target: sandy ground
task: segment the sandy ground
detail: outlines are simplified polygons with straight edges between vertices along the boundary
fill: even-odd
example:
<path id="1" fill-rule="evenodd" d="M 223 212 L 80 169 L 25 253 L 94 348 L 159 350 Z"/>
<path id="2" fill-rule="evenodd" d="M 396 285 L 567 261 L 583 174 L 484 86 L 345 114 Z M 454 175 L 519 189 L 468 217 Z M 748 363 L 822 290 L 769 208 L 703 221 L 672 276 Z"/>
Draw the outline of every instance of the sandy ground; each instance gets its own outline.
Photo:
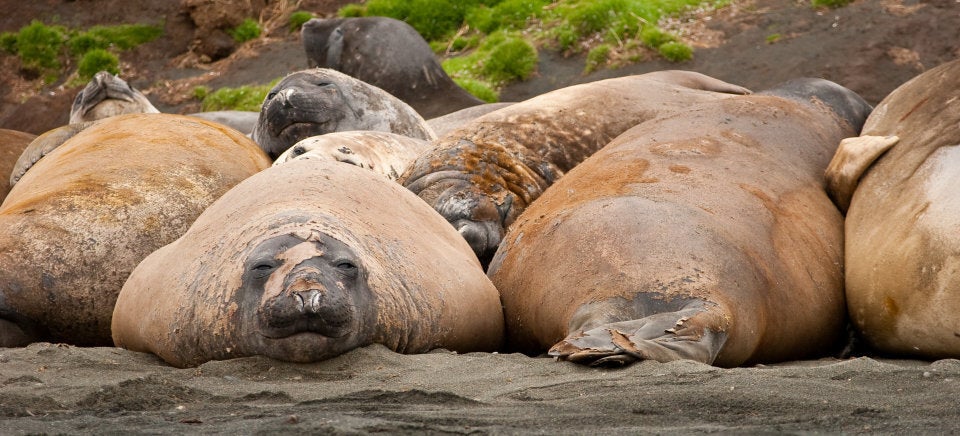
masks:
<path id="1" fill-rule="evenodd" d="M 22 349 L 0 349 L 0 435 L 17 434 L 394 433 L 632 433 L 904 433 L 937 434 L 960 432 L 960 361 L 887 360 L 874 357 L 817 360 L 747 368 L 721 369 L 686 361 L 667 363 L 645 362 L 621 369 L 591 369 L 546 358 L 484 353 L 457 355 L 442 351 L 424 355 L 399 355 L 376 345 L 316 364 L 291 364 L 258 357 L 210 363 L 191 369 L 174 369 L 150 355 L 109 348 L 80 348 L 62 345 L 36 344 Z M 582 60 L 543 53 L 536 78 L 504 89 L 504 100 L 523 99 L 561 86 L 613 76 L 677 67 L 699 71 L 758 89 L 798 75 L 826 77 L 857 90 L 872 102 L 921 71 L 960 56 L 960 4 L 953 0 L 861 0 L 837 11 L 813 10 L 804 1 L 754 0 L 736 2 L 736 8 L 697 18 L 688 28 L 700 33 L 703 45 L 690 63 L 679 66 L 658 61 L 582 76 Z M 269 80 L 306 65 L 296 36 L 266 42 L 221 65 L 222 71 L 177 68 L 166 59 L 177 52 L 172 42 L 160 41 L 135 53 L 144 64 L 132 66 L 134 84 L 158 99 L 170 87 L 207 83 L 215 87 Z M 12 85 L 5 88 L 0 126 L 39 133 L 64 121 L 75 90 L 52 89 L 25 100 Z M 81 24 L 127 20 L 140 9 L 90 8 L 91 0 L 44 0 L 13 7 L 0 21 L 3 30 L 15 30 L 38 14 L 59 11 L 65 22 Z M 190 111 L 197 104 L 162 100 L 155 103 L 168 112 Z M 144 15 L 168 13 L 168 27 L 176 23 L 176 7 L 144 11 Z M 126 0 L 113 0 L 97 4 L 127 5 Z"/>
<path id="2" fill-rule="evenodd" d="M 468 433 L 549 433 L 592 434 L 599 431 L 622 433 L 890 433 L 945 434 L 960 431 L 960 360 L 928 362 L 869 358 L 829 359 L 744 368 L 722 369 L 688 361 L 667 363 L 645 362 L 621 369 L 596 369 L 516 354 L 473 353 L 458 355 L 443 350 L 423 355 L 400 355 L 375 344 L 317 364 L 294 364 L 257 357 L 207 363 L 197 368 L 176 370 L 151 355 L 110 348 L 82 348 L 42 343 L 19 349 L 0 349 L 0 434 L 126 434 L 291 433 L 330 434 L 382 432 L 427 434 Z"/>

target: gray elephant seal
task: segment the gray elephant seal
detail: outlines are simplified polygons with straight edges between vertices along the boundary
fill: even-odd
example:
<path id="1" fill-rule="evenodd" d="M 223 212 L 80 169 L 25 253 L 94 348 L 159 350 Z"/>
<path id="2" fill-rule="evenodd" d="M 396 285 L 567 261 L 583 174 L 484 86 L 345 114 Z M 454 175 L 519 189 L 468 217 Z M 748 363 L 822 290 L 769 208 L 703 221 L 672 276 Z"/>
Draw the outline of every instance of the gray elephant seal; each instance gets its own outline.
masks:
<path id="1" fill-rule="evenodd" d="M 496 103 L 489 103 L 468 107 L 439 117 L 428 119 L 427 122 L 438 137 L 444 136 L 448 133 L 474 120 L 479 117 L 514 104 L 513 102 L 498 102 Z"/>
<path id="2" fill-rule="evenodd" d="M 840 138 L 853 133 L 870 107 L 849 90 L 827 81 L 818 80 L 784 86 L 760 94 L 699 102 L 632 128 L 565 175 L 528 208 L 509 229 L 487 272 L 501 293 L 510 348 L 530 353 L 544 352 L 579 363 L 617 365 L 644 359 L 663 361 L 690 359 L 725 367 L 819 356 L 839 348 L 846 340 L 842 258 L 843 218 L 825 193 L 821 177 Z M 849 120 L 843 114 L 861 114 Z"/>
<path id="3" fill-rule="evenodd" d="M 118 77 L 106 71 L 99 71 L 77 95 L 72 105 L 69 120 L 70 124 L 92 121 L 123 114 L 138 113 L 160 113 L 143 94 Z"/>
<path id="4" fill-rule="evenodd" d="M 162 114 L 130 114 L 111 117 L 75 135 L 37 163 L 11 190 L 0 209 L 0 347 L 21 346 L 34 341 L 63 342 L 79 345 L 112 345 L 110 326 L 114 303 L 131 270 L 150 253 L 180 236 L 209 204 L 240 181 L 271 164 L 265 154 L 248 138 L 221 125 L 185 116 Z"/>
<path id="5" fill-rule="evenodd" d="M 390 132 L 426 140 L 433 140 L 436 136 L 424 119 L 407 104 L 379 88 L 334 70 L 318 68 L 296 72 L 287 76 L 271 89 L 264 101 L 259 115 L 258 122 L 251 133 L 252 139 L 274 159 L 298 141 L 310 137 L 338 131 L 367 130 Z"/>
<path id="6" fill-rule="evenodd" d="M 470 122 L 438 139 L 431 150 L 420 156 L 400 179 L 401 183 L 422 198 L 457 228 L 474 249 L 485 265 L 499 244 L 504 231 L 529 204 L 562 175 L 624 131 L 659 114 L 682 110 L 696 102 L 727 98 L 733 95 L 750 93 L 747 89 L 694 72 L 684 71 L 662 71 L 647 74 L 610 79 L 563 88 L 489 113 Z"/>
<path id="7" fill-rule="evenodd" d="M 259 112 L 249 111 L 225 110 L 223 111 L 212 111 L 191 113 L 187 115 L 204 119 L 220 123 L 235 129 L 245 134 L 249 135 L 257 123 L 259 116 Z"/>
<path id="8" fill-rule="evenodd" d="M 456 84 L 445 72 L 427 42 L 408 23 L 387 17 L 311 19 L 302 26 L 301 34 L 309 65 L 334 69 L 385 90 L 408 104 L 425 118 L 429 119 L 472 106 L 485 103 Z"/>
<path id="9" fill-rule="evenodd" d="M 174 366 L 194 366 L 209 361 L 259 354 L 286 361 L 307 362 L 330 358 L 351 349 L 378 342 L 401 353 L 420 353 L 439 347 L 459 351 L 494 351 L 502 342 L 503 322 L 498 293 L 461 237 L 427 205 L 397 183 L 357 166 L 315 160 L 297 160 L 267 169 L 237 185 L 206 210 L 182 237 L 153 253 L 136 267 L 120 293 L 112 319 L 115 345 L 133 350 L 153 352 Z"/>
<path id="10" fill-rule="evenodd" d="M 847 209 L 845 228 L 846 295 L 850 316 L 858 332 L 869 346 L 883 353 L 931 359 L 960 358 L 960 274 L 957 270 L 957 255 L 960 247 L 960 157 L 960 61 L 953 61 L 929 70 L 898 87 L 879 103 L 867 120 L 859 136 L 846 139 L 842 142 L 826 174 L 829 187 L 838 204 Z"/>
<path id="11" fill-rule="evenodd" d="M 374 171 L 385 176 L 391 180 L 396 180 L 405 170 L 414 159 L 430 147 L 430 143 L 427 141 L 387 132 L 367 131 L 349 131 L 345 132 L 337 132 L 311 137 L 300 141 L 277 158 L 273 166 L 300 159 L 316 159 L 342 162 Z"/>

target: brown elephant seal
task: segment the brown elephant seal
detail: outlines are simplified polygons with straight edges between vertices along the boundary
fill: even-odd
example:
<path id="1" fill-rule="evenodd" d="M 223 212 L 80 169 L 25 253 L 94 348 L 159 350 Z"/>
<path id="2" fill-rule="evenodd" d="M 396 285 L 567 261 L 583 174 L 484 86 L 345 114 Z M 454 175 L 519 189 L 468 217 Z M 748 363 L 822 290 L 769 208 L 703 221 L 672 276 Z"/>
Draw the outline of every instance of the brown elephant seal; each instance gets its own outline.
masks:
<path id="1" fill-rule="evenodd" d="M 305 138 L 339 131 L 363 130 L 384 131 L 426 140 L 435 139 L 435 134 L 423 118 L 407 104 L 379 88 L 334 70 L 317 68 L 293 73 L 287 76 L 270 90 L 263 103 L 258 120 L 251 133 L 251 137 L 274 160 L 292 145 Z"/>
<path id="2" fill-rule="evenodd" d="M 300 28 L 309 66 L 334 69 L 385 90 L 408 104 L 425 118 L 433 118 L 468 107 L 485 103 L 455 83 L 443 69 L 429 45 L 413 27 L 402 21 L 386 17 L 361 17 L 357 18 L 315 18 L 308 21 Z"/>
<path id="3" fill-rule="evenodd" d="M 842 216 L 826 195 L 821 178 L 839 139 L 856 131 L 870 107 L 850 91 L 829 81 L 814 81 L 799 86 L 787 85 L 761 94 L 701 102 L 632 128 L 568 173 L 534 202 L 508 231 L 487 272 L 501 293 L 510 348 L 530 353 L 544 352 L 579 363 L 622 364 L 641 359 L 664 361 L 688 359 L 726 367 L 752 363 L 805 358 L 828 352 L 846 340 L 842 256 Z M 853 102 L 853 107 L 832 107 L 829 102 Z M 861 114 L 859 119 L 844 119 L 841 113 Z"/>
<path id="4" fill-rule="evenodd" d="M 37 163 L 10 192 L 0 209 L 0 346 L 20 346 L 33 341 L 52 341 L 83 345 L 111 345 L 110 324 L 114 301 L 129 273 L 146 255 L 180 236 L 205 207 L 239 181 L 270 165 L 269 159 L 248 137 L 215 123 L 179 115 L 155 114 L 135 114 L 110 117 L 79 133 Z"/>
<path id="5" fill-rule="evenodd" d="M 0 174 L 13 174 L 15 166 L 19 157 L 30 143 L 36 138 L 36 135 L 15 130 L 5 129 L 0 129 Z M 9 191 L 11 184 L 0 181 L 0 203 L 4 199 Z"/>
<path id="6" fill-rule="evenodd" d="M 402 184 L 417 194 L 450 222 L 467 240 L 483 263 L 487 263 L 500 242 L 504 231 L 527 206 L 564 173 L 626 130 L 659 114 L 682 110 L 694 103 L 749 93 L 746 89 L 698 73 L 685 71 L 662 71 L 647 74 L 610 79 L 559 89 L 484 115 L 449 133 L 436 141 L 433 149 L 420 156 L 400 179 Z"/>
<path id="7" fill-rule="evenodd" d="M 71 124 L 97 120 L 117 115 L 135 113 L 160 113 L 149 100 L 139 91 L 120 78 L 106 71 L 99 71 L 77 95 L 71 107 L 69 122 Z"/>
<path id="8" fill-rule="evenodd" d="M 503 321 L 498 294 L 467 245 L 445 221 L 411 192 L 375 173 L 355 166 L 321 160 L 297 160 L 267 169 L 237 185 L 206 210 L 182 237 L 151 254 L 134 270 L 120 294 L 113 317 L 113 333 L 116 346 L 154 353 L 177 367 L 198 365 L 206 361 L 256 355 L 297 362 L 322 360 L 376 342 L 400 353 L 417 353 L 439 348 L 461 351 L 495 350 L 502 343 Z"/>
<path id="9" fill-rule="evenodd" d="M 844 140 L 826 173 L 829 185 L 839 205 L 848 205 L 845 224 L 845 283 L 849 314 L 856 329 L 868 345 L 884 353 L 933 359 L 960 358 L 960 275 L 957 268 L 957 254 L 960 249 L 960 114 L 960 61 L 952 61 L 927 71 L 900 86 L 880 102 L 867 120 L 859 137 Z"/>
<path id="10" fill-rule="evenodd" d="M 298 142 L 275 160 L 274 166 L 298 159 L 317 159 L 341 162 L 372 170 L 392 180 L 397 180 L 413 160 L 430 147 L 430 142 L 388 132 L 368 131 L 349 131 L 331 133 L 307 138 Z"/>
<path id="11" fill-rule="evenodd" d="M 50 130 L 36 137 L 24 148 L 12 167 L 9 180 L 9 187 L 14 187 L 30 168 L 31 168 L 42 158 L 53 151 L 69 139 L 98 121 L 96 120 L 70 124 Z"/>

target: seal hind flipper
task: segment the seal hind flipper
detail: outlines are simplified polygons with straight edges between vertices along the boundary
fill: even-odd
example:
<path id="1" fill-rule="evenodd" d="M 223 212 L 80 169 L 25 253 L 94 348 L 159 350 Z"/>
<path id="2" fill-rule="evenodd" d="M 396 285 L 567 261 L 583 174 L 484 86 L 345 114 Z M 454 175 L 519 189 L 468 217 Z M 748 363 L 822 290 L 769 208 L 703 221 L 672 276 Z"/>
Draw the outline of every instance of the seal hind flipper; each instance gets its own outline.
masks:
<path id="1" fill-rule="evenodd" d="M 874 162 L 889 149 L 899 142 L 899 136 L 861 136 L 843 139 L 825 172 L 827 187 L 827 193 L 840 210 L 845 213 L 849 207 L 854 192 L 861 177 Z"/>
<path id="2" fill-rule="evenodd" d="M 665 362 L 682 359 L 690 359 L 709 364 L 713 363 L 727 338 L 723 324 L 719 322 L 724 318 L 714 310 L 701 305 L 673 312 L 659 313 L 644 318 L 605 324 L 586 331 L 577 331 L 550 348 L 549 355 L 576 363 L 598 366 L 623 366 L 638 360 L 651 360 Z"/>

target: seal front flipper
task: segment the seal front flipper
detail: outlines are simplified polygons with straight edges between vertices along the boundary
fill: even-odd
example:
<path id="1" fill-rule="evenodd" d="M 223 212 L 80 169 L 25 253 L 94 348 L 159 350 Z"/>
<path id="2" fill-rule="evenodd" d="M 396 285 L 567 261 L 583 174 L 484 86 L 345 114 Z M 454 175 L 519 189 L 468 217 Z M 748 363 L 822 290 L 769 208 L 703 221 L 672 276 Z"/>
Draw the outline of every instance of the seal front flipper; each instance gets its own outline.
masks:
<path id="1" fill-rule="evenodd" d="M 726 340 L 727 336 L 721 323 L 722 317 L 711 309 L 702 306 L 694 308 L 687 308 L 674 312 L 659 313 L 643 318 L 606 324 L 584 331 L 577 331 L 549 349 L 549 355 L 576 363 L 598 366 L 622 366 L 641 360 L 654 360 L 662 362 L 684 359 L 689 359 L 712 364 Z"/>
<path id="2" fill-rule="evenodd" d="M 861 177 L 874 162 L 889 149 L 899 142 L 899 137 L 895 136 L 864 136 L 848 138 L 841 141 L 835 154 L 825 172 L 827 187 L 827 193 L 841 211 L 845 213 L 849 207 L 853 194 Z"/>

